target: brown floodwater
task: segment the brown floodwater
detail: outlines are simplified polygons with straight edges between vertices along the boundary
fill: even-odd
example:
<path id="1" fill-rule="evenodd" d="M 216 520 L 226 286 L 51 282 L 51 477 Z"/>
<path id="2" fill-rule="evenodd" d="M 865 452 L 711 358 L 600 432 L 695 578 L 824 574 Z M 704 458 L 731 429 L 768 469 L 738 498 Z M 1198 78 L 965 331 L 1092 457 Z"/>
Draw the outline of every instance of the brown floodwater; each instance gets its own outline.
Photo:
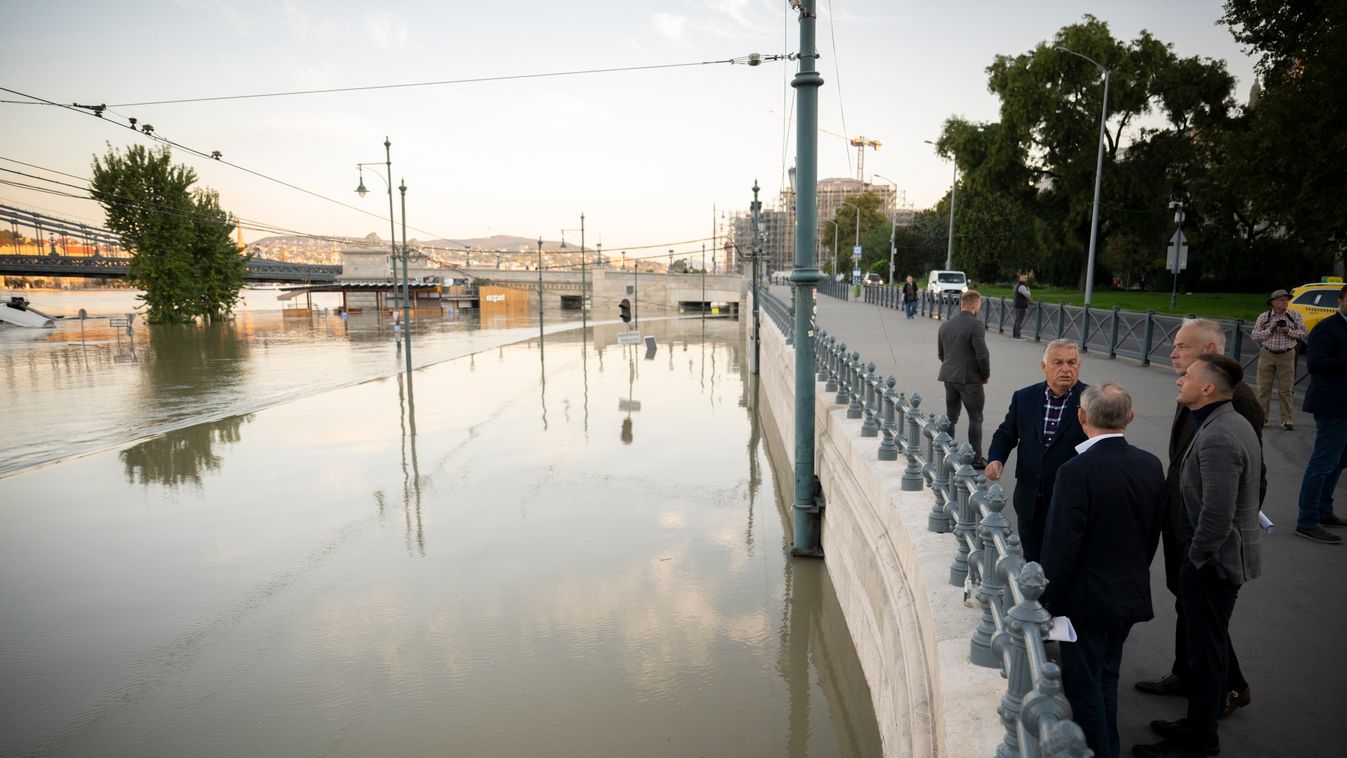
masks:
<path id="1" fill-rule="evenodd" d="M 738 321 L 643 321 L 658 347 L 616 345 L 617 325 L 559 331 L 538 342 L 536 324 L 493 330 L 465 321 L 425 330 L 410 381 L 387 334 L 372 324 L 367 344 L 348 322 L 323 318 L 293 324 L 256 312 L 227 327 L 138 332 L 132 347 L 112 334 L 86 340 L 3 342 L 8 435 L 44 437 L 36 465 L 12 466 L 0 485 L 0 755 L 211 756 L 263 755 L 664 756 L 873 756 L 881 750 L 870 699 L 823 563 L 787 556 L 790 471 L 778 482 L 771 463 L 778 442 L 761 435 Z"/>

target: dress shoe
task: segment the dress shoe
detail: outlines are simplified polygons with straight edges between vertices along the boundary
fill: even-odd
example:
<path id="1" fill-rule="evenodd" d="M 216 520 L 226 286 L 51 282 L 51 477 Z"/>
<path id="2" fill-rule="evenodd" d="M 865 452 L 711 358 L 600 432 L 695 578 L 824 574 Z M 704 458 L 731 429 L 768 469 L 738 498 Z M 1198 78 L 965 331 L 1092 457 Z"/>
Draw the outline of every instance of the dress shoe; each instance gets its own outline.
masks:
<path id="1" fill-rule="evenodd" d="M 1146 694 L 1163 695 L 1186 695 L 1186 683 L 1178 676 L 1172 673 L 1157 680 L 1138 681 L 1134 685 L 1135 689 Z"/>
<path id="2" fill-rule="evenodd" d="M 1297 526 L 1295 532 L 1297 536 L 1303 537 L 1312 541 L 1324 544 L 1341 544 L 1343 540 L 1340 536 L 1331 533 L 1321 527 L 1306 528 Z"/>
<path id="3" fill-rule="evenodd" d="M 1183 719 L 1174 721 L 1156 720 L 1150 722 L 1150 728 L 1159 736 L 1176 745 L 1181 745 L 1190 738 L 1191 733 Z M 1213 756 L 1218 755 L 1220 751 L 1218 734 L 1213 734 L 1209 737 L 1204 754 Z"/>
<path id="4" fill-rule="evenodd" d="M 1248 706 L 1251 702 L 1251 689 L 1247 687 L 1241 691 L 1229 691 L 1226 695 L 1226 699 L 1220 712 L 1217 718 L 1224 718 L 1230 715 L 1240 708 Z"/>
<path id="5" fill-rule="evenodd" d="M 1206 756 L 1219 754 L 1219 745 L 1211 744 L 1205 748 L 1189 743 L 1166 740 L 1158 743 L 1133 745 L 1132 754 L 1138 758 L 1206 758 Z"/>
<path id="6" fill-rule="evenodd" d="M 1323 527 L 1336 527 L 1338 528 L 1347 527 L 1347 521 L 1334 515 L 1320 519 L 1320 525 Z"/>

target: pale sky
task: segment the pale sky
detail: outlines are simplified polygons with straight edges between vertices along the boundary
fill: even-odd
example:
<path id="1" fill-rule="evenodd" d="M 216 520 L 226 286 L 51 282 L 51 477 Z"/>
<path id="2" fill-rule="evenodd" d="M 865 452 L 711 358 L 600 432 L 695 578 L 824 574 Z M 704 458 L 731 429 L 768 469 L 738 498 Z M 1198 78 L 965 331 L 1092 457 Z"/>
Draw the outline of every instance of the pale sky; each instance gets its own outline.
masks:
<path id="1" fill-rule="evenodd" d="M 62 103 L 109 104 L 108 121 L 135 117 L 162 136 L 387 219 L 383 182 L 366 172 L 369 197 L 356 197 L 357 161 L 383 161 L 383 137 L 391 138 L 394 181 L 406 180 L 408 238 L 475 238 L 497 233 L 552 239 L 586 221 L 588 247 L 601 240 L 605 251 L 654 244 L 692 253 L 711 232 L 716 213 L 747 208 L 755 178 L 765 204 L 773 204 L 794 156 L 794 125 L 782 160 L 794 62 L 701 66 L 345 93 L 163 105 L 123 105 L 147 101 L 714 61 L 798 50 L 798 22 L 785 0 L 523 0 L 356 3 L 343 0 L 142 0 L 130 3 L 4 0 L 7 36 L 0 48 L 0 86 Z M 1129 41 L 1145 28 L 1181 55 L 1223 59 L 1237 80 L 1235 98 L 1245 100 L 1252 80 L 1252 63 L 1221 24 L 1219 0 L 1080 2 L 819 0 L 820 128 L 883 142 L 865 157 L 866 180 L 876 173 L 897 181 L 913 208 L 929 207 L 947 192 L 952 167 L 925 144 L 953 114 L 980 122 L 997 118 L 997 101 L 987 92 L 985 69 L 996 54 L 1020 54 L 1090 12 L 1107 22 L 1114 36 Z M 54 107 L 4 103 L 0 113 L 0 168 L 50 176 L 13 160 L 87 178 L 92 155 L 146 138 L 95 118 Z M 224 207 L 244 219 L 315 234 L 387 236 L 387 222 L 212 161 L 179 151 L 175 157 L 197 169 L 201 183 L 219 190 Z M 97 204 L 0 184 L 0 203 L 96 223 L 103 217 Z M 840 136 L 820 135 L 819 177 L 855 176 L 855 151 Z M 0 171 L 0 179 L 31 182 L 23 177 Z"/>

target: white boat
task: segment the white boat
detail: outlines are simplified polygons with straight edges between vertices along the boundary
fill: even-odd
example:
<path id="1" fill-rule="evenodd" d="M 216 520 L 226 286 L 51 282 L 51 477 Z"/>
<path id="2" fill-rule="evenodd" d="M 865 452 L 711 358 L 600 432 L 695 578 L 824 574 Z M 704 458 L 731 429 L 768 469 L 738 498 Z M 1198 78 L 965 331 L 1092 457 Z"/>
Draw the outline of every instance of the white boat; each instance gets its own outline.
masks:
<path id="1" fill-rule="evenodd" d="M 0 304 L 0 324 L 10 324 L 16 326 L 31 328 L 55 328 L 55 319 L 48 315 L 32 308 L 27 299 L 20 296 L 13 296 L 6 302 Z"/>

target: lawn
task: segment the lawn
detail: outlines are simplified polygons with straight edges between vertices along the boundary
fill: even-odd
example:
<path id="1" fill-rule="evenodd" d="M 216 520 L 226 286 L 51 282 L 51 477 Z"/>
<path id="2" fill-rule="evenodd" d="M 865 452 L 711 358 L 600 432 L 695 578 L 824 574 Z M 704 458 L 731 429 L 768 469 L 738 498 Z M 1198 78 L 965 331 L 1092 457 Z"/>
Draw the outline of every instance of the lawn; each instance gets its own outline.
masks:
<path id="1" fill-rule="evenodd" d="M 1222 319 L 1243 319 L 1251 323 L 1267 306 L 1265 293 L 1178 293 L 1176 300 L 1176 309 L 1170 310 L 1170 293 L 1155 291 L 1131 291 L 1104 288 L 1093 291 L 1092 304 L 1093 309 L 1111 310 L 1115 305 L 1124 310 L 1139 312 L 1152 310 L 1161 315 L 1195 316 Z M 1031 287 L 1034 299 L 1045 304 L 1064 303 L 1079 306 L 1085 301 L 1083 292 L 1071 289 L 1050 287 Z M 978 291 L 988 298 L 1014 298 L 1011 287 L 991 286 L 978 286 Z"/>

